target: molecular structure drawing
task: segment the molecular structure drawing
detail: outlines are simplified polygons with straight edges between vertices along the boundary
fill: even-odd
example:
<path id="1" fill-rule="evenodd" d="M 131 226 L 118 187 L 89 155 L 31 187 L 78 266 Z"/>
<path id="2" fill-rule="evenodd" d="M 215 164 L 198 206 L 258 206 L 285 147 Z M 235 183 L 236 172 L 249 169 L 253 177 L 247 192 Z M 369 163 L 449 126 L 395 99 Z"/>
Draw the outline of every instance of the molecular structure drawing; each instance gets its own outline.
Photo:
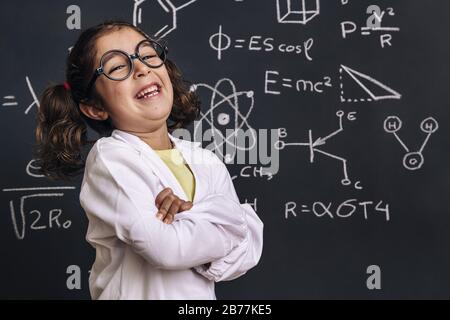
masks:
<path id="1" fill-rule="evenodd" d="M 288 146 L 304 146 L 309 148 L 310 156 L 310 162 L 313 163 L 315 156 L 315 152 L 322 154 L 326 156 L 337 160 L 342 163 L 343 173 L 343 178 L 341 181 L 342 185 L 351 185 L 351 180 L 349 179 L 347 167 L 347 161 L 345 158 L 323 151 L 317 147 L 324 145 L 331 138 L 344 130 L 343 125 L 343 118 L 345 114 L 344 111 L 340 110 L 336 112 L 336 114 L 339 120 L 339 128 L 328 135 L 324 137 L 320 137 L 316 139 L 313 138 L 311 128 L 308 132 L 308 142 L 292 142 L 288 143 L 281 140 L 278 140 L 275 144 L 275 148 L 281 150 Z M 349 112 L 346 118 L 350 121 L 356 120 L 353 112 Z M 354 185 L 355 189 L 362 189 L 362 186 L 360 185 L 360 181 L 356 181 Z"/>
<path id="2" fill-rule="evenodd" d="M 178 11 L 184 8 L 197 1 L 197 0 L 184 1 L 181 5 L 179 0 L 176 7 L 172 0 L 153 0 L 149 1 L 143 0 L 134 0 L 133 13 L 133 24 L 137 26 L 142 23 L 143 19 L 142 18 L 143 8 L 144 4 L 148 6 L 147 10 L 154 18 L 157 14 L 161 16 L 168 15 L 168 22 L 163 24 L 154 35 L 154 36 L 159 38 L 163 38 L 173 31 L 177 28 Z"/>
<path id="3" fill-rule="evenodd" d="M 409 149 L 401 139 L 397 133 L 402 127 L 402 122 L 399 117 L 395 116 L 390 116 L 385 119 L 384 124 L 384 130 L 388 133 L 392 133 L 406 152 L 403 158 L 403 165 L 406 169 L 411 170 L 416 170 L 422 167 L 424 163 L 423 151 L 431 135 L 438 130 L 438 123 L 433 117 L 429 117 L 423 120 L 420 125 L 420 129 L 427 134 L 419 150 L 412 152 Z"/>
<path id="4" fill-rule="evenodd" d="M 218 81 L 214 87 L 204 83 L 198 83 L 191 86 L 191 91 L 196 91 L 202 88 L 208 89 L 211 93 L 209 108 L 207 113 L 200 112 L 201 116 L 194 128 L 194 136 L 204 121 L 206 121 L 211 129 L 213 140 L 214 151 L 223 158 L 227 163 L 234 159 L 235 154 L 222 154 L 222 145 L 226 144 L 232 147 L 225 150 L 250 150 L 256 145 L 257 139 L 254 129 L 249 125 L 248 120 L 254 106 L 254 91 L 237 91 L 234 82 L 226 77 Z M 250 146 L 240 146 L 236 144 L 236 138 L 239 129 L 246 130 L 251 133 L 251 142 Z M 240 101 L 241 97 L 248 98 L 249 104 L 247 111 L 244 115 L 240 109 Z M 228 126 L 231 130 L 222 130 Z M 226 131 L 225 135 L 222 131 Z"/>

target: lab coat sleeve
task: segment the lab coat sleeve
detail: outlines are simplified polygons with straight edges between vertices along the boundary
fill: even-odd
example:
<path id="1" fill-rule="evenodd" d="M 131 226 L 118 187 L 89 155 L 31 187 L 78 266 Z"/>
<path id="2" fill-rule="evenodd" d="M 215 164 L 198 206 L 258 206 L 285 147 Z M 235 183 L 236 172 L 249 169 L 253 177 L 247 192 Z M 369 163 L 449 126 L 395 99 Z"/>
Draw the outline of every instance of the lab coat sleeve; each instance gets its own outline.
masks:
<path id="1" fill-rule="evenodd" d="M 244 218 L 238 215 L 230 215 L 227 213 L 238 210 L 239 206 L 231 202 L 227 202 L 223 196 L 211 194 L 203 201 L 198 203 L 189 210 L 182 212 L 184 218 L 177 218 L 172 224 L 166 224 L 156 218 L 157 209 L 155 205 L 156 194 L 152 193 L 151 185 L 155 185 L 154 176 L 148 173 L 148 167 L 143 166 L 141 157 L 131 153 L 129 149 L 117 147 L 111 152 L 97 152 L 87 159 L 86 170 L 80 193 L 80 203 L 88 215 L 100 220 L 102 224 L 106 224 L 109 228 L 100 227 L 101 230 L 113 230 L 110 235 L 107 231 L 101 237 L 116 236 L 155 267 L 169 270 L 187 269 L 212 261 L 227 255 L 235 247 L 244 240 L 246 235 Z"/>
<path id="2" fill-rule="evenodd" d="M 224 195 L 229 201 L 239 205 L 238 210 L 245 213 L 246 227 L 246 238 L 227 255 L 216 260 L 210 263 L 194 267 L 196 271 L 205 277 L 216 282 L 233 280 L 244 274 L 258 263 L 262 254 L 263 240 L 263 223 L 253 209 L 249 204 L 240 204 L 239 199 L 237 195 L 230 175 L 224 163 L 220 159 L 216 157 L 213 165 L 215 174 L 214 183 L 214 192 Z"/>

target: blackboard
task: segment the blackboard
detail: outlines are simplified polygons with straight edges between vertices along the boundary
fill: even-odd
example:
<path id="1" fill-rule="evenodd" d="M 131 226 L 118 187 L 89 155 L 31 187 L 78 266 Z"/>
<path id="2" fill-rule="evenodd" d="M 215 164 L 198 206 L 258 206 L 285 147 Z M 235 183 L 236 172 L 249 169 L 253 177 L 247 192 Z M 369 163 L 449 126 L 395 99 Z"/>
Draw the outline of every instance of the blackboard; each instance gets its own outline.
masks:
<path id="1" fill-rule="evenodd" d="M 1 5 L 1 137 L 1 233 L 0 298 L 32 298 L 89 299 L 88 275 L 96 253 L 85 241 L 87 221 L 78 199 L 81 176 L 70 182 L 53 182 L 37 174 L 32 155 L 38 98 L 49 82 L 63 83 L 65 57 L 81 31 L 106 19 L 120 19 L 134 23 L 150 34 L 156 34 L 167 41 L 170 55 L 202 98 L 202 128 L 254 129 L 258 134 L 267 129 L 267 147 L 272 149 L 272 163 L 260 159 L 250 164 L 228 164 L 240 200 L 251 204 L 265 224 L 263 255 L 258 266 L 239 279 L 216 284 L 218 299 L 335 299 L 450 298 L 450 212 L 447 201 L 450 184 L 449 155 L 449 105 L 448 73 L 450 69 L 449 2 L 444 0 L 424 1 L 417 0 L 377 1 L 355 0 L 257 0 L 59 1 L 3 1 Z M 79 285 L 72 277 L 79 274 Z M 254 143 L 262 148 L 261 138 Z"/>

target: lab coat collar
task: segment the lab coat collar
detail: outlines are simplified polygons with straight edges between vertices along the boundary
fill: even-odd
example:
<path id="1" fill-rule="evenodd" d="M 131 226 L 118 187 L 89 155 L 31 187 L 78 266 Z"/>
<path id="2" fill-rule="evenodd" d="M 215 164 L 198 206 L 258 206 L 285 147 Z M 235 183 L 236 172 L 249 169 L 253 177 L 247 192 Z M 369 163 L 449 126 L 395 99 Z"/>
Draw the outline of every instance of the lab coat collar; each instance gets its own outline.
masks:
<path id="1" fill-rule="evenodd" d="M 111 137 L 127 142 L 130 145 L 148 160 L 152 163 L 151 169 L 160 179 L 164 187 L 169 187 L 173 190 L 175 194 L 183 200 L 187 201 L 188 199 L 181 185 L 172 172 L 151 146 L 150 146 L 137 136 L 118 129 L 114 129 L 111 135 Z M 198 182 L 198 171 L 200 168 L 193 162 L 195 150 L 199 148 L 201 142 L 192 142 L 177 138 L 170 133 L 168 133 L 169 137 L 174 144 L 175 148 L 178 149 L 189 166 L 194 176 L 196 182 Z M 199 192 L 199 184 L 195 183 L 195 191 L 193 201 L 194 204 L 198 198 Z"/>

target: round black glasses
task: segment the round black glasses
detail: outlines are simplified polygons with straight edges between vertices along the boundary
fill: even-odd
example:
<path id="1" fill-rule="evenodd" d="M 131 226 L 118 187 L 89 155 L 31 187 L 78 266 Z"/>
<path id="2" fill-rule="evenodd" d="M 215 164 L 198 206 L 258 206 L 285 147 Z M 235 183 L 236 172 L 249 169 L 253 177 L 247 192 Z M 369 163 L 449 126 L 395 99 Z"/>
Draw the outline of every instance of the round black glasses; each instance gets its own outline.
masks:
<path id="1" fill-rule="evenodd" d="M 161 66 L 165 63 L 168 51 L 167 47 L 154 40 L 146 39 L 139 42 L 136 47 L 136 52 L 130 56 L 127 52 L 118 49 L 110 50 L 103 54 L 100 60 L 100 65 L 95 72 L 87 87 L 85 96 L 88 98 L 95 82 L 98 77 L 103 74 L 108 78 L 115 81 L 122 81 L 129 77 L 134 72 L 134 60 L 139 59 L 142 63 L 151 68 L 157 68 Z"/>

